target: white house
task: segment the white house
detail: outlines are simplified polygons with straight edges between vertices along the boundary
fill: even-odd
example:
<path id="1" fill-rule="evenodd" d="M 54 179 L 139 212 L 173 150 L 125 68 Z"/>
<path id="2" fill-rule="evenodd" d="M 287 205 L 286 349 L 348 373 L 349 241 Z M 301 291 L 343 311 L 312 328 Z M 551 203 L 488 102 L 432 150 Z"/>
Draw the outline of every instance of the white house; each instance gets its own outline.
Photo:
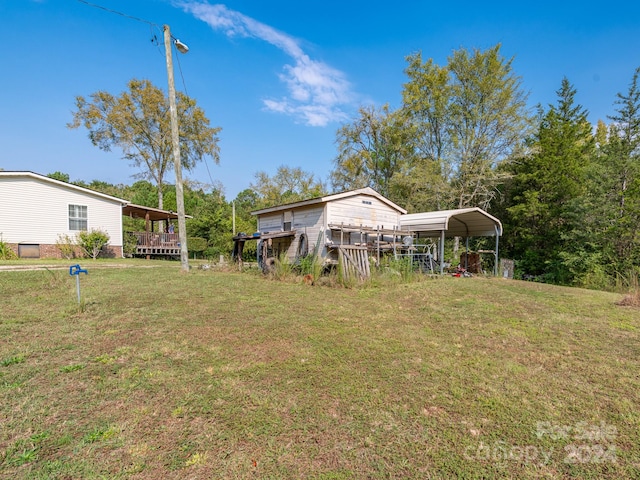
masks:
<path id="1" fill-rule="evenodd" d="M 2 209 L 0 216 L 0 239 L 7 244 L 21 257 L 41 258 L 62 256 L 55 244 L 61 236 L 75 237 L 82 230 L 99 229 L 108 233 L 110 239 L 108 249 L 111 255 L 122 258 L 123 252 L 122 209 L 128 201 L 30 172 L 0 171 L 0 205 Z"/>

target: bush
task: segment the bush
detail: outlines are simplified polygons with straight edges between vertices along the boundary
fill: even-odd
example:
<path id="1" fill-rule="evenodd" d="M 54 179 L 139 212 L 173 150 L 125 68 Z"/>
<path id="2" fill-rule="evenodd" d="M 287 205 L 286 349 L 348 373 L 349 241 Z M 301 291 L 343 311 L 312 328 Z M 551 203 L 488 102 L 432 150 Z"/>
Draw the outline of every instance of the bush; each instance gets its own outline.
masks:
<path id="1" fill-rule="evenodd" d="M 93 229 L 90 231 L 83 231 L 78 234 L 78 243 L 84 252 L 93 259 L 96 259 L 100 254 L 104 247 L 107 246 L 110 239 L 109 235 L 104 231 L 97 229 Z"/>
<path id="2" fill-rule="evenodd" d="M 317 256 L 313 254 L 309 254 L 299 259 L 297 266 L 298 271 L 302 275 L 311 275 L 315 281 L 322 275 L 323 269 L 323 264 L 321 259 Z"/>
<path id="3" fill-rule="evenodd" d="M 378 269 L 378 275 L 385 277 L 391 280 L 398 280 L 407 283 L 413 281 L 416 275 L 411 257 L 405 257 L 395 258 L 391 256 L 387 256 L 381 262 L 381 268 Z"/>
<path id="4" fill-rule="evenodd" d="M 3 241 L 1 235 L 0 237 L 0 260 L 11 260 L 16 259 L 18 258 L 16 254 L 8 245 L 8 244 Z"/>
<path id="5" fill-rule="evenodd" d="M 59 234 L 56 240 L 56 246 L 61 253 L 62 256 L 66 259 L 71 259 L 76 257 L 78 253 L 78 248 L 77 241 L 73 238 L 68 235 L 64 234 Z"/>
<path id="6" fill-rule="evenodd" d="M 124 243 L 123 248 L 123 253 L 125 257 L 132 257 L 136 253 L 137 249 L 137 243 L 138 239 L 136 235 L 130 232 L 125 232 L 123 239 Z"/>
<path id="7" fill-rule="evenodd" d="M 194 253 L 202 255 L 202 253 L 207 249 L 208 245 L 207 240 L 201 237 L 188 237 L 187 242 L 188 249 L 190 253 Z"/>

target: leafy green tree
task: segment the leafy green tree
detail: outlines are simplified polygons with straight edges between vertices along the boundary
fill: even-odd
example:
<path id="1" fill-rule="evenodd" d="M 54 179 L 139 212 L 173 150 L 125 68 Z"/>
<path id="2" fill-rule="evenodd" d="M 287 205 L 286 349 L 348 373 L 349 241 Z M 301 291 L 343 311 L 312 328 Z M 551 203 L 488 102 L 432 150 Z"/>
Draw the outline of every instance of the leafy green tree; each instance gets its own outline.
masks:
<path id="1" fill-rule="evenodd" d="M 438 193 L 437 208 L 461 208 L 469 206 L 488 208 L 497 194 L 497 186 L 502 178 L 497 167 L 499 163 L 522 153 L 525 139 L 530 129 L 530 117 L 526 107 L 527 96 L 512 68 L 513 59 L 505 59 L 500 53 L 500 44 L 484 52 L 461 49 L 454 52 L 445 67 L 438 67 L 431 59 L 423 63 L 420 53 L 409 57 L 406 72 L 409 78 L 403 89 L 403 109 L 416 131 L 415 149 L 418 154 L 414 158 L 420 165 L 419 172 L 428 174 L 428 179 Z M 441 184 L 433 184 L 433 173 L 441 175 Z M 409 169 L 405 175 L 415 176 L 414 169 Z"/>
<path id="2" fill-rule="evenodd" d="M 150 81 L 133 79 L 128 84 L 129 89 L 118 96 L 102 91 L 91 94 L 89 101 L 82 96 L 76 97 L 76 110 L 73 114 L 73 121 L 68 124 L 68 128 L 78 128 L 83 125 L 88 131 L 91 142 L 102 150 L 109 151 L 114 147 L 121 148 L 125 158 L 142 171 L 137 176 L 154 183 L 157 189 L 158 207 L 163 208 L 163 187 L 166 175 L 173 167 L 172 147 L 169 108 L 169 102 L 163 91 L 153 85 Z M 221 128 L 209 126 L 209 121 L 201 108 L 197 106 L 195 100 L 178 91 L 177 96 L 177 110 L 180 132 L 181 166 L 186 170 L 190 170 L 200 161 L 209 155 L 217 164 L 219 160 L 218 133 Z"/>
<path id="3" fill-rule="evenodd" d="M 602 175 L 600 176 L 606 210 L 602 212 L 604 218 L 608 219 L 603 240 L 609 266 L 613 266 L 614 272 L 620 274 L 640 267 L 640 96 L 640 87 L 638 83 L 640 68 L 635 70 L 627 94 L 618 93 L 616 102 L 617 108 L 616 114 L 609 117 L 612 121 L 605 141 L 602 141 Z"/>
<path id="4" fill-rule="evenodd" d="M 392 178 L 401 168 L 411 154 L 410 136 L 412 131 L 405 123 L 405 119 L 400 112 L 390 112 L 388 104 L 378 110 L 373 107 L 360 107 L 359 118 L 352 123 L 342 126 L 337 133 L 339 154 L 334 161 L 335 166 L 331 173 L 331 182 L 334 190 L 342 191 L 366 187 L 370 187 L 389 198 L 393 197 L 392 186 Z"/>
<path id="5" fill-rule="evenodd" d="M 504 171 L 496 168 L 501 162 L 522 154 L 532 124 L 526 104 L 527 96 L 512 68 L 513 59 L 503 59 L 498 45 L 484 52 L 461 49 L 454 52 L 445 66 L 437 66 L 432 59 L 423 61 L 421 52 L 407 57 L 407 80 L 402 91 L 403 104 L 400 110 L 391 112 L 387 105 L 377 111 L 374 107 L 360 108 L 359 118 L 341 128 L 337 134 L 339 152 L 331 177 L 334 188 L 353 188 L 371 186 L 411 211 L 479 206 L 487 209 L 498 193 L 497 186 L 503 179 Z"/>
<path id="6" fill-rule="evenodd" d="M 250 183 L 250 188 L 256 192 L 260 201 L 262 207 L 291 203 L 307 199 L 321 196 L 327 193 L 324 183 L 316 178 L 314 174 L 303 171 L 300 167 L 293 168 L 285 166 L 280 166 L 274 176 L 269 176 L 265 171 L 260 171 L 255 174 L 255 183 Z"/>
<path id="7" fill-rule="evenodd" d="M 589 264 L 597 264 L 597 248 L 585 241 L 590 235 L 590 223 L 587 216 L 589 201 L 587 184 L 591 164 L 595 155 L 595 144 L 591 125 L 587 119 L 587 111 L 575 103 L 576 91 L 565 77 L 558 92 L 558 104 L 551 106 L 546 113 L 542 112 L 538 130 L 531 140 L 531 153 L 511 163 L 508 167 L 513 177 L 509 185 L 511 206 L 507 208 L 508 216 L 505 220 L 505 229 L 509 234 L 506 246 L 509 255 L 520 260 L 520 267 L 524 272 L 534 275 L 544 275 L 547 280 L 558 283 L 573 283 L 585 270 Z"/>
<path id="8" fill-rule="evenodd" d="M 129 187 L 125 198 L 135 204 L 154 208 L 158 208 L 158 203 L 157 188 L 147 180 L 138 180 Z"/>
<path id="9" fill-rule="evenodd" d="M 423 62 L 422 54 L 419 52 L 407 57 L 408 67 L 404 70 L 409 80 L 404 84 L 402 93 L 403 105 L 403 114 L 408 118 L 412 128 L 411 143 L 415 153 L 412 162 L 406 166 L 396 180 L 396 185 L 404 191 L 405 205 L 414 204 L 413 208 L 406 206 L 409 211 L 450 209 L 455 203 L 454 195 L 451 184 L 455 174 L 454 140 L 452 133 L 450 109 L 453 94 L 449 70 L 447 66 L 442 67 L 434 63 L 433 58 Z"/>
<path id="10" fill-rule="evenodd" d="M 70 177 L 68 174 L 58 171 L 55 172 L 47 174 L 47 177 L 64 182 L 69 183 L 70 183 Z"/>
<path id="11" fill-rule="evenodd" d="M 637 180 L 640 173 L 640 86 L 638 80 L 640 73 L 640 67 L 634 73 L 627 95 L 618 93 L 616 103 L 618 107 L 617 114 L 608 118 L 614 122 L 609 136 L 610 148 L 609 160 L 614 174 L 614 190 L 617 194 L 616 202 L 619 206 L 621 216 L 623 216 L 627 198 L 631 186 Z"/>
<path id="12" fill-rule="evenodd" d="M 204 252 L 205 256 L 214 258 L 221 254 L 226 255 L 230 253 L 233 247 L 232 235 L 232 207 L 226 200 L 221 190 L 214 188 L 210 193 L 206 193 L 202 190 L 191 191 L 188 195 L 192 196 L 193 205 L 192 218 L 187 223 L 187 232 L 190 237 L 198 237 L 206 239 L 208 246 Z"/>
<path id="13" fill-rule="evenodd" d="M 234 200 L 233 203 L 235 207 L 236 221 L 236 232 L 242 232 L 249 233 L 257 231 L 257 218 L 250 213 L 259 209 L 262 204 L 257 193 L 251 189 L 245 189 L 238 194 Z"/>

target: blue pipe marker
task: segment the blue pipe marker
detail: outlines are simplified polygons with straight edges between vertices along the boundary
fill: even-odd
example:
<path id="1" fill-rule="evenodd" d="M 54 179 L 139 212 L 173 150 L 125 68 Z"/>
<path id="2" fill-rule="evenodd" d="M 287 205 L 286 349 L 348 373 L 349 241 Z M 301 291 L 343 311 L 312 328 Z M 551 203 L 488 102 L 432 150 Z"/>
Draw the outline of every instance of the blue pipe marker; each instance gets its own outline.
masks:
<path id="1" fill-rule="evenodd" d="M 76 277 L 77 293 L 78 304 L 80 304 L 81 300 L 80 289 L 79 274 L 81 273 L 88 274 L 88 271 L 86 269 L 82 269 L 79 264 L 77 264 L 69 267 L 69 273 L 71 276 L 75 275 Z"/>

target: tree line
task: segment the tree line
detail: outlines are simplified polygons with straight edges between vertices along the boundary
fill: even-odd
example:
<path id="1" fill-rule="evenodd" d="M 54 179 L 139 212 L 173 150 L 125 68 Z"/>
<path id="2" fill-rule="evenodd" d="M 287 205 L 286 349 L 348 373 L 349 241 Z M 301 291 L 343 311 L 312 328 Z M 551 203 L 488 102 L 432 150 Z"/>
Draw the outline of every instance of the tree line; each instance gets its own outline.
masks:
<path id="1" fill-rule="evenodd" d="M 254 182 L 231 201 L 226 200 L 221 186 L 186 183 L 185 208 L 194 218 L 187 225 L 189 235 L 205 239 L 207 256 L 230 253 L 232 244 L 234 210 L 236 232 L 256 230 L 251 210 L 366 186 L 371 187 L 411 212 L 480 206 L 503 221 L 502 256 L 515 259 L 517 273 L 553 283 L 604 288 L 635 277 L 640 273 L 640 110 L 639 69 L 633 72 L 627 91 L 612 99 L 614 114 L 594 126 L 588 121 L 588 111 L 576 102 L 576 89 L 566 77 L 561 80 L 555 103 L 530 109 L 521 78 L 513 71 L 513 59 L 503 58 L 500 45 L 484 50 L 456 49 L 442 66 L 418 53 L 407 56 L 401 106 L 362 106 L 354 119 L 340 127 L 336 134 L 337 153 L 327 182 L 297 167 L 281 166 L 273 176 L 257 171 Z M 128 91 L 117 97 L 99 91 L 88 100 L 78 96 L 71 128 L 85 126 L 94 145 L 106 150 L 119 146 L 129 161 L 141 168 L 141 180 L 131 185 L 109 185 L 96 181 L 85 186 L 148 206 L 175 209 L 175 189 L 163 179 L 172 166 L 169 146 L 168 103 L 163 93 L 147 81 L 131 80 Z M 219 162 L 218 127 L 213 127 L 195 101 L 181 94 L 178 100 L 184 169 L 188 170 L 207 155 Z"/>

